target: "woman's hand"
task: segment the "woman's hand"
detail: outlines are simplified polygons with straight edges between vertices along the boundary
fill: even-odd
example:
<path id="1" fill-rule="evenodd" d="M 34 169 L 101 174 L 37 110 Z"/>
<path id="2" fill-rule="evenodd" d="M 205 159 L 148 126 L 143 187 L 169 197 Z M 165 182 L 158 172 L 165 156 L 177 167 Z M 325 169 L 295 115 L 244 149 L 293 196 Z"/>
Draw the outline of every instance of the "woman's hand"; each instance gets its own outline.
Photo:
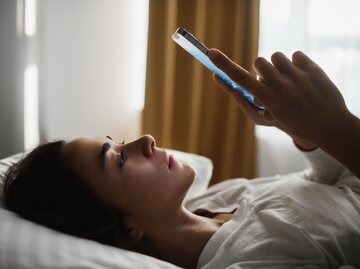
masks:
<path id="1" fill-rule="evenodd" d="M 240 93 L 234 90 L 214 74 L 213 75 L 214 80 L 221 86 L 221 88 L 236 100 L 240 107 L 247 116 L 252 119 L 254 123 L 258 125 L 269 126 L 273 126 L 282 129 L 280 124 L 275 121 L 271 115 L 268 110 L 258 110 L 255 106 L 250 104 Z M 300 149 L 306 151 L 311 151 L 317 149 L 317 145 L 308 140 L 299 138 L 294 135 L 289 134 L 292 138 L 296 146 Z M 262 104 L 255 99 L 255 104 L 262 105 Z M 260 80 L 263 84 L 264 82 L 260 77 Z"/>
<path id="2" fill-rule="evenodd" d="M 245 70 L 236 64 L 221 52 L 212 48 L 209 52 L 209 57 L 215 64 L 232 78 L 237 83 L 251 93 L 265 107 L 265 111 L 258 110 L 247 102 L 241 95 L 229 87 L 215 76 L 215 80 L 229 93 L 234 97 L 244 112 L 258 124 L 276 126 L 293 137 L 296 137 L 310 141 L 315 144 L 323 143 L 325 140 L 333 138 L 337 135 L 338 129 L 344 127 L 343 123 L 349 118 L 349 112 L 346 107 L 343 97 L 337 88 L 331 81 L 319 66 L 315 63 L 302 52 L 297 52 L 293 54 L 292 62 L 284 55 L 278 52 L 273 54 L 271 58 L 272 64 L 262 57 L 257 58 L 254 63 L 254 68 L 261 79 L 258 80 Z"/>
<path id="3" fill-rule="evenodd" d="M 275 126 L 273 119 L 271 117 L 267 111 L 258 110 L 255 106 L 251 105 L 241 94 L 233 89 L 214 74 L 213 73 L 213 77 L 215 81 L 219 84 L 222 89 L 236 100 L 240 107 L 247 116 L 252 119 L 254 123 L 258 125 L 271 126 Z"/>
<path id="4" fill-rule="evenodd" d="M 267 110 L 260 110 L 255 107 L 248 102 L 240 93 L 234 90 L 214 74 L 213 75 L 214 80 L 221 86 L 221 88 L 236 100 L 240 107 L 247 116 L 252 119 L 254 123 L 258 125 L 269 126 L 277 127 L 281 129 L 275 121 Z M 297 137 L 293 135 L 290 135 L 292 138 L 295 144 L 300 150 L 307 151 L 311 151 L 316 149 L 318 147 L 310 141 L 303 139 Z M 262 105 L 258 101 L 254 100 L 257 105 Z"/>
<path id="5" fill-rule="evenodd" d="M 318 146 L 341 162 L 360 179 L 360 172 L 359 157 L 360 151 L 360 119 L 350 113 L 340 92 L 320 67 L 302 52 L 295 52 L 292 57 L 292 62 L 281 53 L 274 53 L 271 58 L 271 63 L 261 57 L 257 58 L 254 63 L 254 68 L 259 76 L 260 81 L 232 61 L 221 52 L 212 48 L 209 52 L 209 58 L 233 80 L 252 94 L 265 107 L 265 111 L 259 111 L 245 100 L 242 96 L 215 77 L 222 87 L 235 98 L 242 109 L 258 124 L 275 126 L 289 134 L 297 145 L 312 148 Z"/>

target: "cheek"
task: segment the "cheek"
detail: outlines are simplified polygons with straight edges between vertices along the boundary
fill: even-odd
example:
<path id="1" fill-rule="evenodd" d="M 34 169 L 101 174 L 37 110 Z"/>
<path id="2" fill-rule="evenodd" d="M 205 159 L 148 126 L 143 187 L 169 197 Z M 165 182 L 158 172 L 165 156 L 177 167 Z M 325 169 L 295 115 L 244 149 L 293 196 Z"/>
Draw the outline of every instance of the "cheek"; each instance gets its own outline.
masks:
<path id="1" fill-rule="evenodd" d="M 127 177 L 129 181 L 133 181 L 133 184 L 137 184 L 139 186 L 146 186 L 154 184 L 163 184 L 164 180 L 169 179 L 171 174 L 167 169 L 166 165 L 158 164 L 157 162 L 153 162 L 147 161 L 149 162 L 139 162 L 135 165 L 129 166 L 126 171 Z"/>
<path id="2" fill-rule="evenodd" d="M 183 197 L 187 192 L 194 181 L 195 177 L 195 170 L 190 166 L 185 164 L 181 164 L 169 174 L 166 179 L 162 181 L 165 190 L 164 191 L 164 195 L 167 196 L 171 196 L 177 200 L 179 198 Z M 170 199 L 171 201 L 171 197 L 167 197 L 166 199 Z"/>
<path id="3" fill-rule="evenodd" d="M 184 196 L 194 181 L 195 175 L 195 171 L 191 166 L 185 165 L 180 165 L 175 171 L 168 171 L 167 168 L 163 169 L 155 166 L 143 164 L 145 165 L 137 165 L 136 169 L 124 169 L 120 184 L 118 185 L 117 193 L 123 196 L 124 206 L 137 207 L 141 206 L 144 207 L 164 207 L 164 205 L 171 203 L 171 200 L 177 200 Z"/>
<path id="4" fill-rule="evenodd" d="M 121 193 L 130 201 L 139 203 L 140 201 L 147 200 L 151 195 L 154 191 L 154 187 L 161 185 L 159 178 L 159 174 L 156 170 L 149 166 L 145 165 L 138 166 L 134 169 L 124 169 L 123 173 L 121 177 L 121 183 L 119 188 L 121 189 Z"/>

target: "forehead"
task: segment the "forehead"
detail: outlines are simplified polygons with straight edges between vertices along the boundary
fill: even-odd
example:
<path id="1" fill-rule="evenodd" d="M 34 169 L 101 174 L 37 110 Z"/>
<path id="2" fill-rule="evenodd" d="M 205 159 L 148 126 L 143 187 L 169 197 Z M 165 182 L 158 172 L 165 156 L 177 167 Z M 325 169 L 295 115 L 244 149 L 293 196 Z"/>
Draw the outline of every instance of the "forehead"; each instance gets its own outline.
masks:
<path id="1" fill-rule="evenodd" d="M 73 171 L 82 177 L 87 178 L 90 174 L 95 172 L 100 166 L 100 160 L 99 156 L 102 144 L 106 142 L 105 138 L 80 137 L 66 142 L 63 148 L 63 153 L 66 161 Z"/>
<path id="2" fill-rule="evenodd" d="M 95 152 L 97 148 L 101 147 L 101 146 L 105 141 L 105 139 L 103 138 L 83 137 L 73 139 L 66 142 L 63 148 L 64 154 L 68 157 L 69 157 L 80 154 L 84 151 L 88 153 L 92 152 L 91 151 Z"/>

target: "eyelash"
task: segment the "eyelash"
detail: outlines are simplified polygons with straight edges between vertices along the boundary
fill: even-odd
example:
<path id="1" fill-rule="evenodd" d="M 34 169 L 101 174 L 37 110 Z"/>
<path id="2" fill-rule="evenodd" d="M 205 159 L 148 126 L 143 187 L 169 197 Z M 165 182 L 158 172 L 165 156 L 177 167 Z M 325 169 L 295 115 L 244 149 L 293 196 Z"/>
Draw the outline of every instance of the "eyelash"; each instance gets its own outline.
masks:
<path id="1" fill-rule="evenodd" d="M 124 151 L 121 151 L 121 152 L 118 158 L 117 159 L 117 163 L 120 168 L 124 165 L 127 158 L 127 156 L 125 156 Z M 105 153 L 107 149 L 105 148 L 102 149 L 102 154 L 104 154 Z M 117 144 L 121 144 L 124 145 L 125 144 L 125 140 L 124 140 L 120 143 Z M 113 140 L 110 136 L 106 136 L 108 139 Z"/>

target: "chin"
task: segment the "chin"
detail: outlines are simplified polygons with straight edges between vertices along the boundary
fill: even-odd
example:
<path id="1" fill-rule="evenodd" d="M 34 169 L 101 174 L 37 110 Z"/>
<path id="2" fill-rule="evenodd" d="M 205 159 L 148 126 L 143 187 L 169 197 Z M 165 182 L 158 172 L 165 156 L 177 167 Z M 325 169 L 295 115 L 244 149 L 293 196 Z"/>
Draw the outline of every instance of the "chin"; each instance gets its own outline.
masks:
<path id="1" fill-rule="evenodd" d="M 195 180 L 196 172 L 194 168 L 190 165 L 185 165 L 184 169 L 186 170 L 186 174 L 184 182 L 184 192 L 186 196 L 186 192 L 187 193 L 194 182 Z"/>
<path id="2" fill-rule="evenodd" d="M 192 184 L 195 179 L 196 172 L 194 168 L 190 165 L 186 164 L 183 164 L 184 168 L 186 171 L 186 173 L 191 181 Z"/>

